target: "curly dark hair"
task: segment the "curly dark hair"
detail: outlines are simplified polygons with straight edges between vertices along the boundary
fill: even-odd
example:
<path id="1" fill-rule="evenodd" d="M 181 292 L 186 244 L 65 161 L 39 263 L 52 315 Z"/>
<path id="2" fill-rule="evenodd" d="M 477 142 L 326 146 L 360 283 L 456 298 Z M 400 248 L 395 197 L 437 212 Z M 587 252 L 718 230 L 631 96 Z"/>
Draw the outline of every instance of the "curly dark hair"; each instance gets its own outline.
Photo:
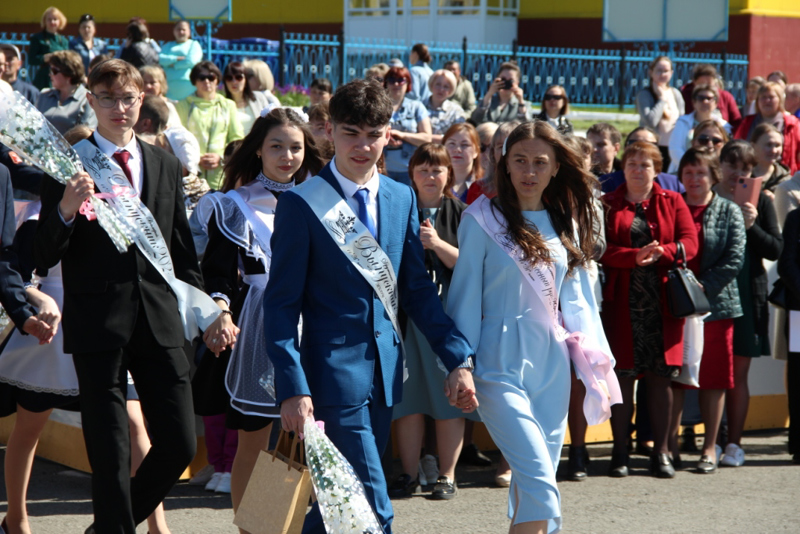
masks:
<path id="1" fill-rule="evenodd" d="M 276 108 L 264 117 L 257 118 L 251 130 L 231 156 L 224 168 L 225 179 L 221 190 L 226 192 L 251 182 L 255 179 L 262 170 L 262 162 L 257 153 L 271 129 L 278 126 L 289 125 L 302 131 L 304 139 L 304 156 L 303 163 L 293 177 L 296 183 L 301 183 L 309 174 L 314 175 L 318 174 L 323 165 L 315 140 L 309 128 L 295 111 L 285 108 Z"/>
<path id="2" fill-rule="evenodd" d="M 559 169 L 543 192 L 542 201 L 548 213 L 553 226 L 567 252 L 569 274 L 577 266 L 585 266 L 594 254 L 596 238 L 594 231 L 597 215 L 593 207 L 594 191 L 599 188 L 596 178 L 584 168 L 583 156 L 565 141 L 561 134 L 545 121 L 524 122 L 512 131 L 506 142 L 506 154 L 498 161 L 496 172 L 497 197 L 492 200 L 492 207 L 502 214 L 506 222 L 507 233 L 520 247 L 526 258 L 533 264 L 540 261 L 551 262 L 550 252 L 544 239 L 537 229 L 524 218 L 516 191 L 511 181 L 507 161 L 512 148 L 518 142 L 531 139 L 541 139 L 553 149 Z"/>
<path id="3" fill-rule="evenodd" d="M 389 124 L 393 113 L 393 107 L 392 103 L 383 87 L 375 81 L 359 79 L 355 79 L 340 87 L 339 87 L 329 102 L 329 110 L 332 122 L 336 124 L 346 124 L 358 126 L 381 127 Z"/>

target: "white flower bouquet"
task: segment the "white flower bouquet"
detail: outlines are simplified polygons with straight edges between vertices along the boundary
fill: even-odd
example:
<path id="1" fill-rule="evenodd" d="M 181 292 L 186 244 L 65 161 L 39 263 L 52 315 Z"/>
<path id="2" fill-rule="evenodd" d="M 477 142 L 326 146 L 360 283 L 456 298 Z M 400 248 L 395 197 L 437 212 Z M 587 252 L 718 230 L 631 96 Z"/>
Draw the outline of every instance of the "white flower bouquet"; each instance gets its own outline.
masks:
<path id="1" fill-rule="evenodd" d="M 364 487 L 351 465 L 333 444 L 316 422 L 309 418 L 304 425 L 306 460 L 322 517 L 328 534 L 378 534 L 384 532 L 366 497 Z"/>
<path id="2" fill-rule="evenodd" d="M 75 173 L 84 169 L 77 153 L 45 117 L 23 96 L 16 91 L 10 94 L 0 94 L 0 142 L 8 146 L 28 163 L 38 168 L 63 184 L 67 183 Z M 131 243 L 129 223 L 99 198 L 91 197 L 91 205 L 99 223 L 109 236 L 119 252 L 125 252 Z"/>

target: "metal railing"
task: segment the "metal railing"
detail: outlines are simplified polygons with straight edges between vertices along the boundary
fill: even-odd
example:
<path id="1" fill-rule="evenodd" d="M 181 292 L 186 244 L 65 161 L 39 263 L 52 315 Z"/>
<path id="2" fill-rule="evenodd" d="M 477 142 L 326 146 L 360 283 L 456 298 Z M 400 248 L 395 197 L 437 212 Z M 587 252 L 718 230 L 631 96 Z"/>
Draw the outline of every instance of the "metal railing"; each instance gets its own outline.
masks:
<path id="1" fill-rule="evenodd" d="M 525 47 L 469 43 L 465 37 L 462 43 L 429 43 L 432 69 L 441 68 L 446 61 L 454 59 L 461 63 L 462 74 L 473 83 L 477 98 L 483 97 L 503 61 L 516 60 L 522 72 L 521 84 L 527 100 L 538 102 L 549 85 L 556 84 L 564 86 L 572 103 L 593 106 L 631 106 L 634 102 L 636 93 L 648 85 L 647 66 L 656 53 L 648 50 L 609 50 Z M 399 57 L 406 65 L 411 44 L 403 40 L 369 39 L 339 35 L 298 34 L 281 31 L 278 41 L 255 38 L 232 40 L 211 39 L 211 59 L 222 69 L 230 61 L 250 58 L 264 60 L 273 71 L 280 86 L 297 85 L 307 87 L 315 77 L 327 77 L 335 87 L 356 77 L 363 77 L 371 65 Z M 728 91 L 740 102 L 744 101 L 749 62 L 746 55 L 686 53 L 669 52 L 674 64 L 673 86 L 679 87 L 691 79 L 691 68 L 698 63 L 708 63 L 716 66 Z M 20 47 L 25 70 L 21 74 L 31 79 L 36 71 L 28 65 L 28 34 L 0 33 L 0 42 L 9 42 Z M 110 49 L 118 49 L 123 41 L 119 39 L 110 39 Z M 207 36 L 198 36 L 197 40 L 208 51 Z"/>

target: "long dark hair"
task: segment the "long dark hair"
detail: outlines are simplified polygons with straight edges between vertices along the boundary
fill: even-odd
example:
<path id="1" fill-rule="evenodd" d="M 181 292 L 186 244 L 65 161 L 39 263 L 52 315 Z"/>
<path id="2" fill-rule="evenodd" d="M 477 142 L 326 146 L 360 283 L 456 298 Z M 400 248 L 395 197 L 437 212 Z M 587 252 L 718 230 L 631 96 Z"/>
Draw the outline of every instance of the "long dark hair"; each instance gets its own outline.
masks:
<path id="1" fill-rule="evenodd" d="M 314 137 L 305 122 L 293 110 L 285 108 L 276 108 L 264 117 L 257 118 L 250 132 L 242 141 L 241 145 L 233 154 L 224 167 L 225 178 L 222 187 L 222 191 L 226 192 L 249 183 L 255 179 L 262 170 L 262 162 L 257 153 L 271 129 L 278 126 L 289 125 L 298 129 L 303 133 L 304 141 L 304 156 L 303 163 L 293 177 L 296 183 L 302 183 L 309 173 L 313 175 L 318 174 L 323 165 Z"/>
<path id="2" fill-rule="evenodd" d="M 254 101 L 256 98 L 248 84 L 244 64 L 238 61 L 234 61 L 229 63 L 228 63 L 224 70 L 223 77 L 223 81 L 225 96 L 229 99 L 234 100 L 233 96 L 228 89 L 226 77 L 231 76 L 240 75 L 244 77 L 244 84 L 242 96 L 245 101 Z"/>
<path id="3" fill-rule="evenodd" d="M 599 186 L 595 177 L 584 169 L 583 156 L 565 142 L 560 133 L 545 121 L 533 121 L 521 124 L 507 137 L 505 153 L 497 164 L 495 179 L 498 194 L 491 204 L 505 217 L 508 235 L 520 246 L 526 258 L 533 264 L 540 261 L 551 262 L 550 252 L 541 234 L 523 216 L 518 197 L 510 178 L 507 161 L 512 147 L 518 142 L 530 139 L 539 139 L 550 145 L 554 152 L 559 169 L 543 192 L 542 201 L 548 213 L 553 226 L 568 254 L 568 273 L 577 266 L 584 265 L 593 257 L 596 238 L 593 231 L 596 223 L 597 215 L 593 207 L 594 191 Z M 575 226 L 578 234 L 576 239 Z"/>

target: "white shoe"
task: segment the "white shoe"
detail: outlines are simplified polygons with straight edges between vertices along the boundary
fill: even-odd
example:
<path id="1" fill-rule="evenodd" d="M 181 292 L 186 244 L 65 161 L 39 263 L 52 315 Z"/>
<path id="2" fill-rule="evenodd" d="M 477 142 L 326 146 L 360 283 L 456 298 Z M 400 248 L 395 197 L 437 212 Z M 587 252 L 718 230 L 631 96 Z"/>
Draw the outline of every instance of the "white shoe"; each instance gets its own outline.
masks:
<path id="1" fill-rule="evenodd" d="M 427 479 L 424 472 L 422 463 L 421 459 L 418 464 L 418 481 L 421 486 L 427 486 L 428 484 Z"/>
<path id="2" fill-rule="evenodd" d="M 725 451 L 720 460 L 720 464 L 724 466 L 735 467 L 742 466 L 745 462 L 745 453 L 737 444 L 730 443 L 726 446 Z"/>
<path id="3" fill-rule="evenodd" d="M 420 460 L 420 477 L 425 479 L 428 484 L 435 484 L 439 476 L 439 472 L 437 460 L 433 455 L 427 454 Z M 421 485 L 422 481 L 420 481 Z"/>
<path id="4" fill-rule="evenodd" d="M 208 464 L 195 474 L 189 481 L 189 485 L 206 485 L 210 480 L 214 473 L 214 468 L 212 464 Z"/>
<path id="5" fill-rule="evenodd" d="M 205 486 L 205 491 L 215 491 L 224 473 L 219 472 L 215 472 L 212 476 L 209 481 Z"/>
<path id="6" fill-rule="evenodd" d="M 224 493 L 231 494 L 231 473 L 224 473 L 219 480 L 219 482 L 214 491 L 217 493 Z"/>

